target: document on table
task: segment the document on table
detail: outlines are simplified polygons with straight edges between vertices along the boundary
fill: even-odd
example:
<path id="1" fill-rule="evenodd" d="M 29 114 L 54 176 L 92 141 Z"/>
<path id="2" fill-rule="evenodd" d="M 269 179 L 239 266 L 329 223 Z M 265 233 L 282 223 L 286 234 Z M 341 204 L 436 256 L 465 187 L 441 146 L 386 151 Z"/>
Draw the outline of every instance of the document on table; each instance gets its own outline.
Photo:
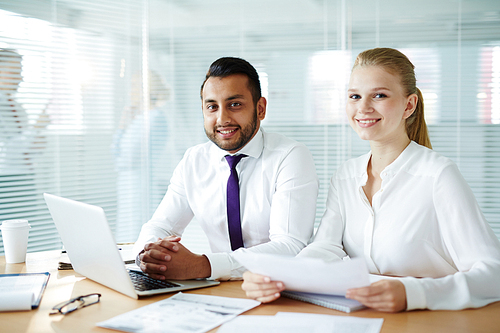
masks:
<path id="1" fill-rule="evenodd" d="M 285 285 L 287 290 L 334 295 L 345 295 L 347 289 L 368 286 L 370 282 L 368 270 L 366 264 L 362 258 L 355 258 L 348 260 L 330 262 L 326 262 L 320 259 L 283 256 L 270 254 L 263 254 L 243 252 L 234 252 L 233 257 L 240 263 L 252 272 L 267 276 L 276 281 L 282 281 Z"/>
<path id="2" fill-rule="evenodd" d="M 34 309 L 38 307 L 47 284 L 50 275 L 47 271 L 46 273 L 30 273 L 8 274 L 0 274 L 0 311 L 21 311 Z"/>
<path id="3" fill-rule="evenodd" d="M 133 247 L 133 244 L 127 244 L 117 244 L 118 249 L 121 256 L 127 268 L 131 267 L 135 270 L 141 271 L 135 263 L 135 259 L 134 255 L 132 251 Z M 60 254 L 58 269 L 61 270 L 72 270 L 73 268 L 70 260 L 68 255 L 66 251 L 62 251 L 61 256 Z"/>
<path id="4" fill-rule="evenodd" d="M 254 300 L 203 295 L 189 294 L 185 294 L 181 292 L 169 298 L 156 302 L 96 324 L 98 326 L 111 329 L 128 332 L 155 332 L 196 333 L 206 332 L 232 319 L 238 315 L 259 305 L 261 303 Z"/>
<path id="5" fill-rule="evenodd" d="M 330 332 L 339 333 L 379 333 L 383 323 L 383 318 L 364 318 L 302 313 L 293 313 L 279 312 L 274 316 L 257 316 L 253 315 L 245 316 L 240 316 L 222 325 L 216 333 L 231 333 L 235 332 L 242 333 L 266 332 L 281 333 L 301 333 L 305 332 L 312 333 L 326 333 Z"/>

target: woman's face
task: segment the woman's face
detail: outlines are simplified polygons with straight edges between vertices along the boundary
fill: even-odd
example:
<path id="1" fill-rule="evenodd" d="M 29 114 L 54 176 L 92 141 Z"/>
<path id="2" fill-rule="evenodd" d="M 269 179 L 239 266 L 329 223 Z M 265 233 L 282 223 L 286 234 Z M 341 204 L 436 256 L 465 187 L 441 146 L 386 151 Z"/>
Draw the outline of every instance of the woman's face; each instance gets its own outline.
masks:
<path id="1" fill-rule="evenodd" d="M 417 98 L 415 94 L 406 97 L 399 77 L 388 72 L 381 67 L 373 66 L 358 66 L 353 69 L 350 79 L 348 91 L 346 111 L 350 124 L 361 139 L 384 143 L 389 143 L 396 140 L 408 140 L 405 127 L 405 121 L 413 112 L 416 106 Z"/>

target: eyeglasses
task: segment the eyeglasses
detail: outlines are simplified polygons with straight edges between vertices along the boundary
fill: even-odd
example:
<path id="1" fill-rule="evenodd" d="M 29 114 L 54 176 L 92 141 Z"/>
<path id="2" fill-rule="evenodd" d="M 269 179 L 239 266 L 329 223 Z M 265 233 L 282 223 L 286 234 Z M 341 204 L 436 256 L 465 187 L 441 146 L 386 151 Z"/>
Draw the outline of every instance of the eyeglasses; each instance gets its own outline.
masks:
<path id="1" fill-rule="evenodd" d="M 98 303 L 100 300 L 101 294 L 96 293 L 90 294 L 77 297 L 65 302 L 56 305 L 52 308 L 52 312 L 49 313 L 50 315 L 59 314 L 65 315 L 81 308 L 89 306 Z"/>

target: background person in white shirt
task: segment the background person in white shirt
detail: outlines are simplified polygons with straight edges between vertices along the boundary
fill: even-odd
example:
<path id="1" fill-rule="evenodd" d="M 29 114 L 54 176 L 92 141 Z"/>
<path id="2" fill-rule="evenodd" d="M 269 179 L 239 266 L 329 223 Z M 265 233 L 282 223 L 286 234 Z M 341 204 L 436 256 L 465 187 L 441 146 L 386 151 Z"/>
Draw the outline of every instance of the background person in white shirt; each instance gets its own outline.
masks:
<path id="1" fill-rule="evenodd" d="M 140 206 L 146 191 L 140 190 L 143 179 L 143 166 L 144 162 L 141 158 L 144 144 L 143 137 L 148 136 L 148 147 L 150 151 L 148 155 L 152 182 L 151 196 L 154 200 L 163 197 L 168 186 L 168 176 L 166 176 L 166 170 L 170 171 L 176 166 L 168 162 L 176 159 L 173 145 L 170 139 L 171 135 L 170 127 L 172 122 L 167 121 L 170 111 L 166 106 L 169 99 L 170 91 L 161 76 L 154 71 L 149 71 L 148 75 L 149 81 L 149 108 L 145 115 L 144 110 L 141 106 L 142 80 L 142 72 L 138 71 L 132 77 L 130 105 L 124 108 L 122 112 L 119 127 L 113 137 L 112 151 L 115 158 L 115 168 L 117 176 L 117 210 L 115 240 L 119 242 L 131 242 L 129 234 L 137 235 L 142 225 L 136 222 L 141 219 L 142 213 Z"/>
<path id="2" fill-rule="evenodd" d="M 181 279 L 204 278 L 222 279 L 241 278 L 244 268 L 232 258 L 226 212 L 226 187 L 230 171 L 225 155 L 243 154 L 248 155 L 237 164 L 236 169 L 239 177 L 241 225 L 244 247 L 235 250 L 296 255 L 308 242 L 312 236 L 318 190 L 319 186 L 312 155 L 304 145 L 278 134 L 267 133 L 260 128 L 260 122 L 265 118 L 267 102 L 261 95 L 260 82 L 256 71 L 247 61 L 237 58 L 220 58 L 211 65 L 201 89 L 202 106 L 205 131 L 210 141 L 188 149 L 174 172 L 167 193 L 151 219 L 143 227 L 134 248 L 138 263 L 142 270 L 157 279 Z M 201 255 L 192 253 L 180 243 L 180 237 L 194 216 L 207 235 L 212 253 Z"/>
<path id="3" fill-rule="evenodd" d="M 351 126 L 361 138 L 370 142 L 371 152 L 360 157 L 345 162 L 332 177 L 327 202 L 327 208 L 313 242 L 300 252 L 299 256 L 318 257 L 327 260 L 338 260 L 346 256 L 364 258 L 371 274 L 395 277 L 378 281 L 367 287 L 348 290 L 346 296 L 377 310 L 392 312 L 416 309 L 459 309 L 482 306 L 500 300 L 500 244 L 484 217 L 470 188 L 453 162 L 431 150 L 424 118 L 422 96 L 416 85 L 413 65 L 403 54 L 393 49 L 379 48 L 362 52 L 357 58 L 352 70 L 348 91 L 347 114 Z M 265 302 L 278 298 L 286 286 L 261 275 L 245 272 L 243 287 L 249 297 Z"/>

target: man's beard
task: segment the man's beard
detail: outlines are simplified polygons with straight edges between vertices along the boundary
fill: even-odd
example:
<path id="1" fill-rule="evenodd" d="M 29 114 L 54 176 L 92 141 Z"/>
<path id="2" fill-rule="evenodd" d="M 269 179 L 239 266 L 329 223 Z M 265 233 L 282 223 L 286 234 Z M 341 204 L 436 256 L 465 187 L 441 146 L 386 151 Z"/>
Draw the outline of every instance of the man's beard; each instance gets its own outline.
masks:
<path id="1" fill-rule="evenodd" d="M 236 151 L 240 149 L 246 145 L 252 138 L 257 128 L 257 109 L 255 108 L 253 117 L 252 122 L 243 128 L 236 126 L 239 130 L 239 137 L 237 141 L 227 140 L 222 140 L 217 137 L 217 127 L 214 127 L 212 131 L 210 132 L 205 128 L 206 135 L 210 140 L 220 148 L 227 151 Z"/>

